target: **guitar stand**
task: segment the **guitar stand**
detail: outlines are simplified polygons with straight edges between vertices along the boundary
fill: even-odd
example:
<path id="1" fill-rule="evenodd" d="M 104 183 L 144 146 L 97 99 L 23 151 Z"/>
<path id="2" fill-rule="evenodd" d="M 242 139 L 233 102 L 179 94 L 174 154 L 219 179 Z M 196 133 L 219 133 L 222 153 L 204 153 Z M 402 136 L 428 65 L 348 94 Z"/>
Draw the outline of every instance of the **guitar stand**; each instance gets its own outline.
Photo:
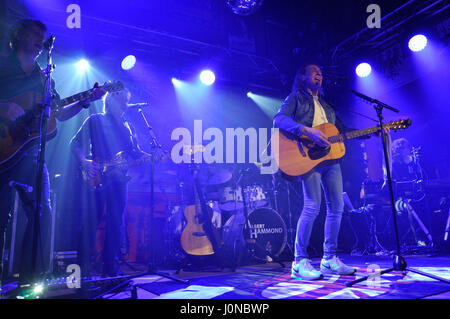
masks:
<path id="1" fill-rule="evenodd" d="M 378 277 L 386 273 L 389 273 L 395 271 L 400 271 L 405 275 L 407 270 L 408 271 L 446 283 L 450 285 L 450 280 L 427 273 L 412 268 L 408 268 L 405 259 L 401 256 L 401 252 L 399 238 L 399 234 L 397 222 L 397 215 L 394 198 L 393 185 L 391 175 L 390 161 L 389 159 L 386 140 L 386 136 L 383 125 L 383 117 L 382 112 L 383 108 L 386 108 L 397 113 L 400 111 L 377 100 L 355 91 L 351 90 L 357 96 L 371 103 L 375 109 L 379 120 L 379 124 L 381 133 L 380 136 L 382 140 L 387 177 L 389 189 L 392 213 L 394 224 L 395 236 L 397 252 L 397 255 L 394 255 L 393 265 L 392 267 L 355 280 L 346 283 L 347 288 L 356 284 L 367 280 L 370 278 Z"/>

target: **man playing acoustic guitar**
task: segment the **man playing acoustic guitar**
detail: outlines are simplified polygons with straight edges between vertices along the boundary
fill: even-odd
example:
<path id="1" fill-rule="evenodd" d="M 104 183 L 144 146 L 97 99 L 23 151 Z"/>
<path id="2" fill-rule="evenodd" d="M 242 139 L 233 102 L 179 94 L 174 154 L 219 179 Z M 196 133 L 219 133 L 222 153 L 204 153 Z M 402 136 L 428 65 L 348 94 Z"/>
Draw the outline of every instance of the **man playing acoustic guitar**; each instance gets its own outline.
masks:
<path id="1" fill-rule="evenodd" d="M 41 101 L 44 94 L 44 80 L 41 70 L 36 60 L 43 49 L 43 43 L 47 27 L 39 20 L 25 19 L 17 22 L 10 30 L 10 51 L 8 55 L 0 58 L 0 123 L 6 123 L 13 124 L 25 114 L 36 108 L 37 103 Z M 4 248 L 4 235 L 12 209 L 12 188 L 10 182 L 25 184 L 36 188 L 37 162 L 38 148 L 36 144 L 29 148 L 7 169 L 0 171 L 0 250 Z M 32 264 L 31 251 L 32 247 L 35 191 L 31 191 L 26 197 L 24 192 L 19 192 L 27 217 L 27 224 L 21 251 L 19 284 L 29 284 L 35 274 L 31 274 Z M 47 245 L 47 241 L 50 211 L 49 180 L 47 168 L 44 166 L 42 189 L 41 239 L 39 245 L 36 272 L 41 273 L 47 271 L 45 262 L 49 260 L 48 256 L 43 256 L 42 247 Z M 90 104 L 87 100 L 78 101 L 64 107 L 58 107 L 59 96 L 54 88 L 55 84 L 52 80 L 53 101 L 51 114 L 61 121 L 68 120 Z M 32 133 L 39 120 L 39 111 L 37 116 L 33 116 L 33 120 L 27 121 L 19 127 L 17 131 Z M 101 89 L 93 89 L 92 94 L 92 100 L 100 98 L 105 92 Z M 4 138 L 4 130 L 1 137 Z M 18 144 L 13 141 L 12 145 Z"/>
<path id="2" fill-rule="evenodd" d="M 340 165 L 336 160 L 315 167 L 301 176 L 303 186 L 304 202 L 303 210 L 298 221 L 295 245 L 295 259 L 292 265 L 292 278 L 307 280 L 319 279 L 324 274 L 352 275 L 357 269 L 345 265 L 336 255 L 339 230 L 344 207 L 343 198 L 343 185 Z M 335 124 L 337 119 L 333 108 L 325 101 L 320 93 L 323 77 L 320 67 L 314 64 L 308 64 L 300 68 L 296 75 L 292 92 L 286 99 L 274 119 L 274 126 L 297 136 L 307 136 L 320 147 L 327 147 L 331 145 L 326 135 L 314 127 L 324 123 L 330 123 Z M 319 213 L 321 204 L 321 184 L 326 198 L 327 214 L 325 224 L 323 249 L 324 253 L 320 267 L 321 272 L 317 271 L 311 264 L 307 252 L 314 221 Z"/>

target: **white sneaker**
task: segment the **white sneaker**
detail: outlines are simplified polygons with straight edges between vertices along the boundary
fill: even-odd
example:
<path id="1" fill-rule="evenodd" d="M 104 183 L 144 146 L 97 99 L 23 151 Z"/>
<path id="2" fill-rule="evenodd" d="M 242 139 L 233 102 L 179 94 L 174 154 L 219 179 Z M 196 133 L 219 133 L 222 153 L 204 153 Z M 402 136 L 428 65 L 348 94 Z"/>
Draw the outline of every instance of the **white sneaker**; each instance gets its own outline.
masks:
<path id="1" fill-rule="evenodd" d="M 322 274 L 344 275 L 351 275 L 355 273 L 356 272 L 356 268 L 345 265 L 338 257 L 334 256 L 330 259 L 323 259 L 322 258 L 320 267 Z"/>
<path id="2" fill-rule="evenodd" d="M 293 261 L 292 265 L 291 274 L 291 278 L 295 279 L 306 280 L 314 280 L 322 278 L 322 274 L 314 268 L 311 264 L 310 260 L 306 258 L 305 258 L 298 262 Z"/>

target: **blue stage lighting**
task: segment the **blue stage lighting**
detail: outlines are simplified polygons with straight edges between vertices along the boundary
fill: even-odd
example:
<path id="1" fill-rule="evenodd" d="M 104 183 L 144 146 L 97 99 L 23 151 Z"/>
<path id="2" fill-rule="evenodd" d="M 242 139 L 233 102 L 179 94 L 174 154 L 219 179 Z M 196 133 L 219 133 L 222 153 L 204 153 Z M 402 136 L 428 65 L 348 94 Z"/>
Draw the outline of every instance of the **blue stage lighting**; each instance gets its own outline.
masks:
<path id="1" fill-rule="evenodd" d="M 82 59 L 76 63 L 76 66 L 79 74 L 82 74 L 89 70 L 89 62 L 87 60 L 83 59 Z"/>
<path id="2" fill-rule="evenodd" d="M 122 69 L 127 70 L 133 68 L 136 62 L 136 57 L 133 55 L 127 55 L 122 61 L 121 65 Z"/>
<path id="3" fill-rule="evenodd" d="M 422 50 L 426 47 L 427 43 L 427 39 L 424 35 L 420 34 L 414 36 L 409 40 L 408 45 L 409 49 L 414 52 L 417 52 Z"/>
<path id="4" fill-rule="evenodd" d="M 212 85 L 215 81 L 215 74 L 210 70 L 203 70 L 200 74 L 200 78 L 201 82 L 205 85 Z"/>
<path id="5" fill-rule="evenodd" d="M 176 87 L 180 85 L 180 81 L 177 79 L 173 77 L 172 79 L 171 77 L 171 80 L 172 84 Z"/>
<path id="6" fill-rule="evenodd" d="M 356 74 L 360 77 L 366 77 L 370 75 L 372 70 L 370 64 L 366 63 L 360 63 L 356 68 Z"/>

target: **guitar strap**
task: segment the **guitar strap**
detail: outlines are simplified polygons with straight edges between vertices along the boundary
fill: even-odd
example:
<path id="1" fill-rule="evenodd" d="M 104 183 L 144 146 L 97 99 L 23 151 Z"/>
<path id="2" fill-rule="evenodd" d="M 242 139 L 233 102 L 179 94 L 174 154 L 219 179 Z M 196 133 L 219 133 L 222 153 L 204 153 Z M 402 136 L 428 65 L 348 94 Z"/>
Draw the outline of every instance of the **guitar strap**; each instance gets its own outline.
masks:
<path id="1" fill-rule="evenodd" d="M 295 116 L 297 111 L 298 105 L 298 95 L 296 98 L 295 108 L 294 111 L 292 115 L 292 119 L 295 120 Z"/>
<path id="2" fill-rule="evenodd" d="M 301 153 L 305 158 L 306 156 L 306 155 L 303 144 L 302 143 L 299 138 L 297 141 L 298 147 Z M 298 105 L 298 95 L 296 99 L 295 107 L 294 111 L 292 115 L 292 118 L 295 122 L 295 116 L 297 111 Z"/>

